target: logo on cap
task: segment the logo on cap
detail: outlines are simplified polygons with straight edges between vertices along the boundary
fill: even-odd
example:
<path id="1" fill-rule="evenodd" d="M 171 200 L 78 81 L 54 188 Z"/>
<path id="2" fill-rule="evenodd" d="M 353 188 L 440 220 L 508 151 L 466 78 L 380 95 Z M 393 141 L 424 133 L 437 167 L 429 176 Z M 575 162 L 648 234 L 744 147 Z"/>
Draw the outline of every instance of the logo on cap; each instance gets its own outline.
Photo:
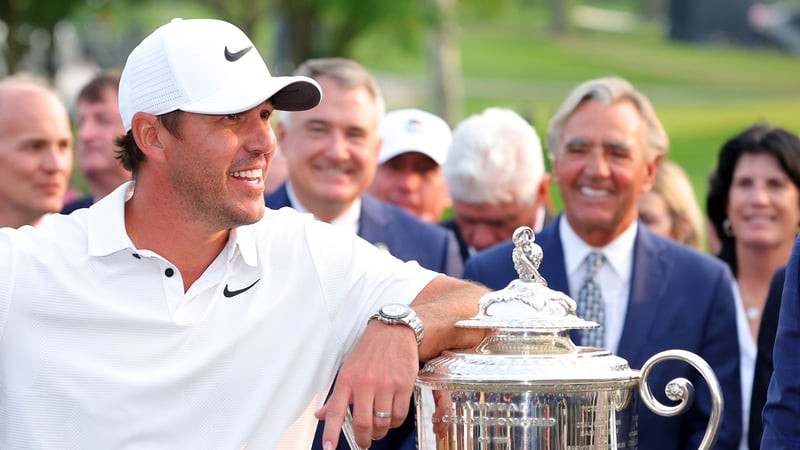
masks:
<path id="1" fill-rule="evenodd" d="M 414 134 L 420 134 L 424 133 L 424 126 L 420 120 L 413 118 L 415 119 L 409 119 L 407 123 L 405 128 L 407 133 Z"/>
<path id="2" fill-rule="evenodd" d="M 234 62 L 238 60 L 242 57 L 249 51 L 254 47 L 249 46 L 241 50 L 234 52 L 230 52 L 226 45 L 224 50 L 226 61 Z"/>

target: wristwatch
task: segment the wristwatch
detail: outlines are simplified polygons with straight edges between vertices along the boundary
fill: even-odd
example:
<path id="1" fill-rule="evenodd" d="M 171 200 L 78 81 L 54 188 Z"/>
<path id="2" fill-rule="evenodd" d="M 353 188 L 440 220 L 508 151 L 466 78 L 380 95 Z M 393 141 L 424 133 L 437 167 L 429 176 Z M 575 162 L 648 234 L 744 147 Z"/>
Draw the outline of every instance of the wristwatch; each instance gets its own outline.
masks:
<path id="1" fill-rule="evenodd" d="M 424 331 L 422 322 L 413 310 L 408 305 L 397 303 L 383 305 L 376 314 L 371 316 L 369 320 L 377 319 L 386 324 L 392 325 L 401 324 L 409 327 L 415 332 L 417 344 L 420 345 L 424 336 Z"/>

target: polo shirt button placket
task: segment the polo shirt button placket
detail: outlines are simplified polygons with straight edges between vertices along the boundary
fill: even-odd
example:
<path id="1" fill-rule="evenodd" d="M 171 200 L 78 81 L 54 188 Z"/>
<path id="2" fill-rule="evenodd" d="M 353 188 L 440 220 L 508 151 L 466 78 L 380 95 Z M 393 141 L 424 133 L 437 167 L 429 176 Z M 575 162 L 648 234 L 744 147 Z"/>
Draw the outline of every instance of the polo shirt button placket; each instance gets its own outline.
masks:
<path id="1" fill-rule="evenodd" d="M 171 268 L 167 268 L 164 273 L 166 277 L 172 277 L 174 274 L 174 270 Z"/>

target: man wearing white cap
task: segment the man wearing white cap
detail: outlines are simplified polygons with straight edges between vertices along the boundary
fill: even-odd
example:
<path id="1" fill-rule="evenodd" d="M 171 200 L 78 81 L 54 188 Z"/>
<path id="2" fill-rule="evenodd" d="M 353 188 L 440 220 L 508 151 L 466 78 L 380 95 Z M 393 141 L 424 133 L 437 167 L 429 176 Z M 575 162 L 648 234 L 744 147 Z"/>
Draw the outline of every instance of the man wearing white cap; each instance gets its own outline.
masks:
<path id="1" fill-rule="evenodd" d="M 446 348 L 476 345 L 481 336 L 454 328 L 453 321 L 472 316 L 485 289 L 398 260 L 353 235 L 290 210 L 264 210 L 264 177 L 277 144 L 268 119 L 276 109 L 300 110 L 314 107 L 322 97 L 318 83 L 306 77 L 272 77 L 250 39 L 233 25 L 215 19 L 173 20 L 146 37 L 130 54 L 120 79 L 119 106 L 126 134 L 118 139 L 123 164 L 134 178 L 87 209 L 51 217 L 38 228 L 0 229 L 0 449 L 98 448 L 309 449 L 318 417 L 326 419 L 323 448 L 334 448 L 350 402 L 357 443 L 363 447 L 403 422 L 420 360 L 433 357 Z M 341 374 L 331 397 L 320 410 L 336 370 Z M 390 317 L 387 310 L 403 313 Z"/>
<path id="2" fill-rule="evenodd" d="M 452 134 L 449 125 L 441 118 L 433 114 L 417 109 L 410 108 L 391 111 L 385 115 L 381 125 L 381 146 L 375 178 L 368 191 L 377 198 L 397 205 L 425 221 L 437 224 L 442 218 L 442 214 L 450 204 L 450 199 L 441 167 L 444 163 Z"/>

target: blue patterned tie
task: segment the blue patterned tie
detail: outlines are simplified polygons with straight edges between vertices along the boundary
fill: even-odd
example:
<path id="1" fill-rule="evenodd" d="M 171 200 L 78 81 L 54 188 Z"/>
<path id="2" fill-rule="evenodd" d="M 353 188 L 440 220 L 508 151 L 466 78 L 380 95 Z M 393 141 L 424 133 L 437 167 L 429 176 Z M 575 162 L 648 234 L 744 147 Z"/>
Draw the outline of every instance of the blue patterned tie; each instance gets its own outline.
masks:
<path id="1" fill-rule="evenodd" d="M 581 345 L 591 347 L 604 347 L 604 334 L 603 330 L 605 315 L 605 306 L 602 297 L 602 293 L 599 285 L 595 278 L 597 272 L 605 260 L 604 256 L 601 252 L 593 251 L 586 258 L 586 273 L 577 296 L 577 310 L 578 316 L 586 320 L 593 321 L 600 324 L 599 328 L 586 329 L 582 330 L 581 336 L 582 340 Z"/>

